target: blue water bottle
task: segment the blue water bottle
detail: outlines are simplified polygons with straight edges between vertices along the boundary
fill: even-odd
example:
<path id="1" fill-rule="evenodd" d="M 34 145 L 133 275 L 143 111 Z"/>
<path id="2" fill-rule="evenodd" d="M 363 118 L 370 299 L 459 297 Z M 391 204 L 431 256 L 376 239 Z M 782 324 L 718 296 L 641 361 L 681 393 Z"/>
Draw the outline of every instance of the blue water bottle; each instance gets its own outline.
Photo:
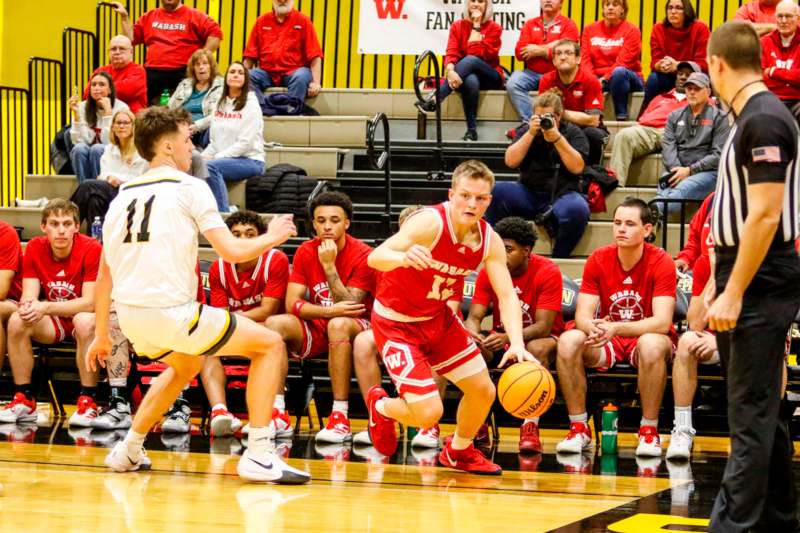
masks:
<path id="1" fill-rule="evenodd" d="M 91 226 L 91 234 L 92 238 L 102 243 L 102 222 L 100 217 L 96 216 Z"/>

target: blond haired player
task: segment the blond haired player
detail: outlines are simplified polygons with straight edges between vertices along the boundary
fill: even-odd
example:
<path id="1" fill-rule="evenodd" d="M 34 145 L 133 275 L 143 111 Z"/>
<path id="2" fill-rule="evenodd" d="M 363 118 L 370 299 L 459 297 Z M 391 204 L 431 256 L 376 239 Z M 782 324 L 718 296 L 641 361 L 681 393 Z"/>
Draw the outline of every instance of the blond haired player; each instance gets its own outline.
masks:
<path id="1" fill-rule="evenodd" d="M 268 430 L 281 359 L 285 357 L 283 343 L 277 334 L 246 318 L 195 301 L 197 282 L 195 273 L 199 230 L 223 260 L 236 263 L 252 260 L 297 233 L 290 216 L 278 217 L 271 222 L 267 233 L 253 239 L 236 239 L 224 223 L 216 207 L 216 202 L 206 184 L 184 173 L 190 167 L 193 147 L 189 127 L 191 120 L 186 111 L 152 107 L 137 116 L 135 142 L 140 154 L 151 163 L 148 172 L 120 187 L 119 194 L 111 204 L 104 223 L 104 251 L 95 295 L 96 337 L 87 355 L 87 364 L 94 369 L 98 361 L 102 366 L 111 348 L 108 324 L 109 308 L 113 297 L 121 329 L 139 355 L 162 361 L 170 366 L 151 385 L 124 440 L 118 443 L 106 457 L 105 464 L 118 472 L 150 468 L 150 464 L 143 447 L 146 434 L 173 402 L 184 387 L 203 367 L 204 356 L 238 355 L 251 359 L 247 397 L 251 425 L 248 448 L 238 463 L 238 474 L 246 480 L 285 483 L 306 483 L 311 476 L 285 464 L 274 451 Z"/>

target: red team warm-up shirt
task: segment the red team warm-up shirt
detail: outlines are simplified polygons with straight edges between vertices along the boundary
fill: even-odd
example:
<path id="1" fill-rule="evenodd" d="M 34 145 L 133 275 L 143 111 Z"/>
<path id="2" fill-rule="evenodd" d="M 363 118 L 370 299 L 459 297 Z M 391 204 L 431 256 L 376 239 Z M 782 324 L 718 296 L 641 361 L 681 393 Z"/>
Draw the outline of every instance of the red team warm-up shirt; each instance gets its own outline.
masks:
<path id="1" fill-rule="evenodd" d="M 201 11 L 183 5 L 171 12 L 158 7 L 145 13 L 135 22 L 133 44 L 145 44 L 148 48 L 145 67 L 166 70 L 185 68 L 192 54 L 204 46 L 208 37 L 217 37 L 221 39 L 223 35 L 217 22 Z"/>
<path id="2" fill-rule="evenodd" d="M 608 245 L 595 250 L 586 262 L 580 292 L 600 297 L 599 317 L 609 316 L 612 322 L 634 322 L 653 316 L 652 303 L 653 298 L 663 296 L 676 297 L 676 271 L 673 261 L 666 251 L 645 243 L 642 258 L 630 271 L 624 271 L 619 261 L 617 245 Z"/>
<path id="3" fill-rule="evenodd" d="M 630 22 L 624 21 L 616 27 L 607 26 L 602 19 L 586 27 L 581 38 L 581 65 L 598 76 L 609 80 L 614 69 L 618 67 L 623 67 L 632 71 L 642 78 L 641 55 L 641 31 Z"/>
<path id="4" fill-rule="evenodd" d="M 484 220 L 478 221 L 482 243 L 475 249 L 470 249 L 458 242 L 451 230 L 452 226 L 447 209 L 448 202 L 418 211 L 410 216 L 417 216 L 420 212 L 433 210 L 441 219 L 441 232 L 431 247 L 431 254 L 435 262 L 434 266 L 421 271 L 408 267 L 397 268 L 380 276 L 375 298 L 383 306 L 409 317 L 433 317 L 446 309 L 446 302 L 463 293 L 464 280 L 467 275 L 477 270 L 488 254 L 490 247 L 490 237 L 492 230 Z"/>
<path id="5" fill-rule="evenodd" d="M 251 31 L 247 45 L 242 56 L 248 59 L 257 60 L 260 68 L 268 72 L 271 76 L 273 83 L 278 85 L 283 77 L 290 74 L 301 67 L 308 66 L 312 60 L 323 55 L 317 35 L 312 22 L 307 16 L 293 9 L 287 16 L 283 23 L 279 23 L 273 12 L 266 13 L 257 19 Z"/>
<path id="6" fill-rule="evenodd" d="M 677 258 L 686 262 L 690 269 L 693 269 L 696 261 L 703 256 L 708 256 L 710 248 L 713 248 L 713 238 L 711 235 L 711 218 L 713 203 L 714 193 L 710 193 L 691 220 L 687 242 L 682 251 L 678 254 Z"/>
<path id="7" fill-rule="evenodd" d="M 258 260 L 254 268 L 244 272 L 237 272 L 235 265 L 224 261 L 220 259 L 212 265 L 209 271 L 209 283 L 211 291 L 211 306 L 226 309 L 233 313 L 247 311 L 259 307 L 263 298 L 274 298 L 284 302 L 289 275 L 289 262 L 287 256 L 276 248 L 263 254 Z"/>
<path id="8" fill-rule="evenodd" d="M 542 17 L 538 17 L 528 20 L 522 28 L 518 42 L 515 48 L 515 55 L 518 61 L 523 61 L 521 54 L 523 48 L 530 44 L 539 45 L 546 45 L 562 39 L 568 39 L 578 42 L 580 38 L 577 26 L 570 18 L 558 14 L 546 29 Z M 551 53 L 547 58 L 539 57 L 531 58 L 525 62 L 526 69 L 543 74 L 554 70 Z"/>
<path id="9" fill-rule="evenodd" d="M 460 19 L 451 26 L 443 65 L 456 64 L 467 55 L 471 55 L 481 58 L 493 68 L 505 79 L 505 75 L 499 62 L 499 53 L 501 46 L 502 27 L 497 23 L 491 20 L 484 22 L 480 28 L 482 40 L 473 42 L 468 42 L 472 31 L 472 22 L 465 19 Z"/>
<path id="10" fill-rule="evenodd" d="M 302 244 L 295 253 L 292 265 L 292 271 L 289 277 L 289 282 L 304 285 L 308 288 L 310 303 L 323 306 L 330 306 L 334 304 L 323 268 L 319 260 L 318 251 L 321 242 L 319 238 L 315 238 Z M 367 308 L 367 313 L 371 312 L 372 296 L 375 286 L 375 271 L 368 266 L 367 257 L 373 248 L 346 233 L 346 243 L 342 250 L 337 254 L 335 265 L 339 276 L 344 286 L 365 290 L 371 294 L 362 302 Z M 369 318 L 368 313 L 364 318 Z"/>
<path id="11" fill-rule="evenodd" d="M 50 244 L 46 236 L 42 236 L 32 239 L 27 245 L 24 257 L 23 278 L 39 279 L 45 299 L 52 302 L 68 301 L 78 298 L 82 295 L 82 287 L 83 283 L 96 281 L 102 247 L 97 241 L 81 234 L 76 234 L 74 238 L 73 247 L 69 257 L 62 261 L 58 261 L 53 258 Z"/>
<path id="12" fill-rule="evenodd" d="M 564 109 L 580 112 L 587 112 L 595 110 L 604 111 L 604 101 L 601 84 L 595 76 L 581 67 L 578 71 L 575 78 L 569 85 L 565 85 L 561 80 L 556 70 L 547 73 L 541 78 L 538 91 L 541 94 L 555 87 L 561 91 Z"/>
<path id="13" fill-rule="evenodd" d="M 561 307 L 563 285 L 562 278 L 559 268 L 552 260 L 531 253 L 529 265 L 524 273 L 517 277 L 512 277 L 512 282 L 520 302 L 523 313 L 523 328 L 535 324 L 535 314 L 537 310 L 551 310 L 557 312 L 550 334 L 558 336 L 564 331 L 564 324 Z M 478 275 L 475 285 L 475 293 L 471 303 L 487 306 L 491 303 L 493 311 L 493 330 L 498 331 L 505 331 L 501 321 L 498 300 L 497 296 L 492 288 L 487 271 L 483 269 Z"/>
<path id="14" fill-rule="evenodd" d="M 782 100 L 800 100 L 800 32 L 796 32 L 792 40 L 788 46 L 784 48 L 779 31 L 775 30 L 761 38 L 762 58 L 762 69 L 766 70 L 775 67 L 771 77 L 764 73 L 764 81 L 770 91 L 774 93 Z"/>
<path id="15" fill-rule="evenodd" d="M 6 298 L 19 301 L 21 294 L 21 285 L 23 266 L 23 254 L 19 238 L 14 227 L 0 219 L 0 270 L 10 270 L 16 272 L 8 292 Z"/>

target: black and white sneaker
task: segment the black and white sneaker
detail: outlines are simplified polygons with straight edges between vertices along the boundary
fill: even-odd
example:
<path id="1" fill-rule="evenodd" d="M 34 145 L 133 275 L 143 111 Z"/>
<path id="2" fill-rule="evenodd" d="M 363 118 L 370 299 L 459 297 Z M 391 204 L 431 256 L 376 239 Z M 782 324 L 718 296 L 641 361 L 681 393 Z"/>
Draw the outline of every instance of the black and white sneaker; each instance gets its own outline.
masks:
<path id="1" fill-rule="evenodd" d="M 186 400 L 178 399 L 168 412 L 164 421 L 161 426 L 162 432 L 169 433 L 189 433 L 191 430 L 191 424 L 190 420 L 191 414 L 191 410 Z"/>
<path id="2" fill-rule="evenodd" d="M 288 465 L 271 449 L 265 453 L 258 455 L 254 454 L 248 449 L 243 454 L 237 466 L 237 472 L 242 479 L 255 482 L 270 482 L 280 484 L 304 484 L 310 481 L 310 474 L 294 468 Z"/>
<path id="3" fill-rule="evenodd" d="M 109 401 L 109 406 L 105 409 L 95 418 L 91 422 L 91 428 L 101 430 L 110 430 L 127 429 L 131 427 L 132 421 L 130 405 L 123 398 L 112 396 Z"/>

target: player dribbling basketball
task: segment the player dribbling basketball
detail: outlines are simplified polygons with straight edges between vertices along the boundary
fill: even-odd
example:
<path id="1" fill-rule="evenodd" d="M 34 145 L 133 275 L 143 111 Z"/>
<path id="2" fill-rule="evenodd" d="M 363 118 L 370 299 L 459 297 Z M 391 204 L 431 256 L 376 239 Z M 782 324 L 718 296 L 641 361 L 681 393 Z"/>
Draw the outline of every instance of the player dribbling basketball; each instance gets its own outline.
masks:
<path id="1" fill-rule="evenodd" d="M 368 259 L 370 266 L 384 273 L 380 278 L 373 310 L 372 321 L 375 339 L 388 372 L 399 391 L 400 398 L 388 398 L 386 392 L 378 386 L 371 388 L 368 395 L 369 430 L 372 443 L 380 453 L 391 457 L 397 446 L 396 420 L 408 426 L 431 427 L 441 417 L 443 406 L 431 373 L 432 369 L 457 385 L 464 393 L 458 411 L 456 432 L 451 442 L 446 444 L 439 456 L 440 463 L 448 467 L 479 474 L 500 475 L 501 468 L 487 459 L 473 446 L 472 439 L 488 413 L 495 396 L 495 389 L 480 351 L 462 322 L 446 304 L 452 295 L 462 292 L 465 277 L 484 263 L 494 291 L 498 294 L 501 317 L 511 344 L 499 366 L 510 360 L 535 360 L 526 350 L 522 335 L 522 313 L 506 264 L 506 254 L 502 241 L 482 218 L 490 203 L 494 176 L 484 164 L 477 161 L 468 161 L 455 168 L 449 193 L 449 201 L 420 211 L 411 216 L 397 233 L 372 252 Z"/>
<path id="2" fill-rule="evenodd" d="M 120 187 L 119 194 L 109 208 L 104 225 L 105 246 L 95 293 L 96 337 L 87 355 L 87 365 L 91 368 L 103 363 L 111 348 L 108 325 L 109 308 L 113 297 L 121 328 L 140 356 L 161 360 L 170 366 L 151 385 L 124 440 L 116 445 L 105 459 L 106 465 L 118 472 L 150 468 L 143 446 L 145 435 L 172 403 L 184 387 L 202 368 L 204 356 L 238 355 L 250 358 L 247 400 L 250 417 L 249 447 L 238 463 L 238 474 L 246 480 L 285 483 L 306 483 L 310 476 L 285 464 L 274 452 L 268 428 L 284 347 L 279 335 L 244 317 L 232 315 L 226 310 L 198 304 L 194 299 L 197 287 L 195 271 L 198 249 L 198 229 L 225 261 L 237 263 L 253 260 L 297 233 L 290 216 L 278 217 L 271 222 L 267 233 L 253 239 L 236 239 L 223 222 L 211 193 L 206 184 L 184 173 L 190 167 L 193 147 L 189 127 L 191 120 L 185 110 L 169 110 L 161 107 L 147 109 L 137 117 L 135 141 L 138 151 L 150 164 L 150 171 Z"/>

